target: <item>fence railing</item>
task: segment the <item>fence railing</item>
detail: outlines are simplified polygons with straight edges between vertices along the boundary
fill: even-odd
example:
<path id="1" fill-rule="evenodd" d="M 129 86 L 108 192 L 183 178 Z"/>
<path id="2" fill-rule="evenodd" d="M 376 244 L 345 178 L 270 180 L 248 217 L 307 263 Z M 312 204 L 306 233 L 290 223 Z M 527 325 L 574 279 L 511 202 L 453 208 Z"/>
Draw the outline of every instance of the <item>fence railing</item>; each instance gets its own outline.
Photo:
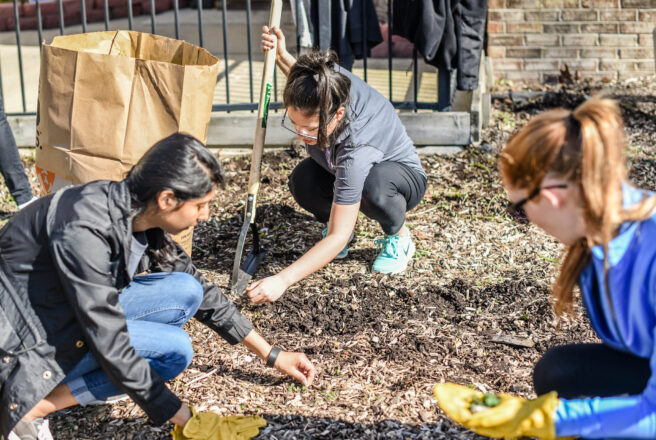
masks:
<path id="1" fill-rule="evenodd" d="M 44 41 L 44 28 L 59 29 L 59 35 L 88 31 L 91 23 L 104 23 L 104 30 L 124 29 L 126 17 L 128 30 L 135 30 L 135 14 L 145 14 L 150 16 L 150 33 L 161 34 L 164 27 L 170 32 L 170 22 L 158 22 L 164 10 L 173 10 L 173 36 L 178 40 L 181 35 L 181 13 L 191 5 L 197 9 L 195 24 L 198 32 L 198 44 L 202 47 L 207 46 L 206 28 L 216 25 L 220 28 L 222 51 L 213 54 L 223 58 L 224 68 L 218 79 L 225 90 L 225 98 L 213 105 L 213 110 L 219 112 L 252 111 L 257 109 L 257 98 L 254 94 L 254 62 L 253 44 L 259 49 L 259 37 L 254 43 L 252 34 L 253 16 L 251 0 L 246 0 L 239 9 L 229 8 L 227 0 L 221 1 L 217 23 L 208 23 L 208 10 L 203 8 L 203 0 L 56 0 L 49 2 L 22 3 L 18 0 L 13 0 L 13 18 L 3 23 L 14 24 L 15 41 L 18 65 L 18 84 L 4 84 L 4 89 L 20 88 L 20 111 L 9 111 L 8 115 L 35 115 L 34 111 L 29 111 L 26 102 L 22 34 L 28 31 L 20 26 L 33 28 L 37 33 L 39 50 Z M 392 52 L 392 22 L 393 0 L 389 0 L 387 10 L 387 90 L 378 90 L 388 97 L 396 108 L 407 110 L 429 110 L 446 111 L 451 106 L 453 74 L 448 71 L 437 71 L 437 86 L 433 100 L 419 100 L 419 89 L 418 54 L 415 48 L 412 57 L 412 86 L 411 99 L 394 100 L 393 85 L 394 60 Z M 241 38 L 229 34 L 229 13 L 244 12 L 246 19 L 246 59 L 248 66 L 248 99 L 241 102 L 231 102 L 231 55 L 229 51 L 229 38 Z M 370 81 L 367 39 L 363 38 L 361 50 L 365 56 L 361 62 L 362 76 L 365 81 Z M 279 109 L 282 105 L 278 100 L 278 77 L 276 74 L 274 86 L 274 102 L 270 103 L 273 110 Z M 367 35 L 367 26 L 378 26 L 378 23 L 367 23 L 366 14 L 362 14 L 363 35 Z M 299 5 L 302 0 L 289 0 L 296 3 L 296 11 L 300 11 Z M 0 8 L 0 23 L 5 19 L 1 15 L 8 10 Z M 330 5 L 330 0 L 321 0 L 321 6 Z M 185 19 L 189 21 L 190 11 L 185 11 Z M 320 14 L 319 20 L 326 19 L 326 15 Z M 286 7 L 282 14 L 291 13 Z M 5 80 L 0 73 L 0 84 Z M 301 49 L 297 39 L 297 50 Z"/>

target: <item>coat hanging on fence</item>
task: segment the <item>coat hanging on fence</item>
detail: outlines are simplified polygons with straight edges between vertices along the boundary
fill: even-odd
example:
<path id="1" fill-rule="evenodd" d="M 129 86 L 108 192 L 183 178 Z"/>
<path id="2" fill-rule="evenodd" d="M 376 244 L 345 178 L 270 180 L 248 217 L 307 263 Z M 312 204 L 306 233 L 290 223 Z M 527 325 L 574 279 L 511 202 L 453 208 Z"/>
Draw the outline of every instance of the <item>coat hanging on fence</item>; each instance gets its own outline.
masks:
<path id="1" fill-rule="evenodd" d="M 487 0 L 398 0 L 393 2 L 393 32 L 412 41 L 428 63 L 440 69 L 457 70 L 457 88 L 461 90 L 475 90 L 478 85 L 478 76 L 484 37 L 487 8 Z"/>
<path id="2" fill-rule="evenodd" d="M 341 65 L 350 71 L 355 59 L 361 59 L 363 55 L 363 39 L 366 38 L 367 56 L 370 56 L 371 48 L 383 41 L 373 0 L 310 0 L 310 17 L 312 24 L 315 45 L 324 50 L 329 48 L 334 50 L 338 53 Z"/>
<path id="3" fill-rule="evenodd" d="M 309 5 L 308 0 L 290 0 L 292 14 L 296 28 L 296 38 L 297 48 L 301 54 L 305 53 L 314 47 L 309 16 Z"/>

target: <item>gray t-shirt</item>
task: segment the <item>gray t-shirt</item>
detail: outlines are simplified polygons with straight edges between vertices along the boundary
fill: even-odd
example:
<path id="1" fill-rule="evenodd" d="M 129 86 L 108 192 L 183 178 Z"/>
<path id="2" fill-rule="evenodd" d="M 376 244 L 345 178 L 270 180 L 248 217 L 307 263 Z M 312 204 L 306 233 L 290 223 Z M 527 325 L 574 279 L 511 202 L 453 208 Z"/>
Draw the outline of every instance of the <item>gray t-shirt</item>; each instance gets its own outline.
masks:
<path id="1" fill-rule="evenodd" d="M 130 247 L 130 255 L 128 261 L 128 272 L 132 277 L 134 276 L 140 261 L 146 250 L 148 246 L 146 234 L 144 231 L 133 234 Z"/>
<path id="2" fill-rule="evenodd" d="M 361 199 L 364 183 L 371 169 L 375 164 L 386 161 L 398 162 L 406 165 L 426 177 L 415 148 L 390 101 L 352 73 L 341 67 L 336 67 L 337 71 L 350 78 L 351 82 L 349 107 L 346 112 L 346 125 L 343 132 L 334 141 L 330 147 L 323 151 L 315 145 L 306 145 L 307 152 L 316 162 L 335 176 L 334 193 L 333 202 L 342 205 L 350 205 L 358 203 Z"/>

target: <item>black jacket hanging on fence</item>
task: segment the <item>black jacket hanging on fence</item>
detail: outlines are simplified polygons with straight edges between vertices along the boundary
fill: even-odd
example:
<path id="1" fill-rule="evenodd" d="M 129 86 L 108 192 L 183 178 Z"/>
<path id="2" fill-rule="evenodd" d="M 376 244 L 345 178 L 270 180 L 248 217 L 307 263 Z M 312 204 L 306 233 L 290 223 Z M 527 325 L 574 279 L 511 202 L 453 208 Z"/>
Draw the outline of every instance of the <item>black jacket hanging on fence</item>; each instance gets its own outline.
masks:
<path id="1" fill-rule="evenodd" d="M 383 41 L 374 5 L 373 0 L 333 0 L 329 2 L 325 0 L 311 0 L 310 7 L 310 16 L 315 46 L 325 50 L 329 48 L 334 50 L 338 53 L 340 60 L 340 65 L 350 70 L 355 59 L 361 59 L 363 55 L 363 41 L 366 37 L 367 56 L 370 56 L 371 48 Z M 326 14 L 329 6 L 331 14 Z M 330 45 L 326 44 L 329 39 Z"/>
<path id="2" fill-rule="evenodd" d="M 479 68 L 483 45 L 487 7 L 487 0 L 398 0 L 393 2 L 393 32 L 406 38 L 414 43 L 418 51 L 422 53 L 427 63 L 434 65 L 439 69 L 458 70 L 457 81 L 457 88 L 461 90 L 473 90 L 477 88 Z"/>

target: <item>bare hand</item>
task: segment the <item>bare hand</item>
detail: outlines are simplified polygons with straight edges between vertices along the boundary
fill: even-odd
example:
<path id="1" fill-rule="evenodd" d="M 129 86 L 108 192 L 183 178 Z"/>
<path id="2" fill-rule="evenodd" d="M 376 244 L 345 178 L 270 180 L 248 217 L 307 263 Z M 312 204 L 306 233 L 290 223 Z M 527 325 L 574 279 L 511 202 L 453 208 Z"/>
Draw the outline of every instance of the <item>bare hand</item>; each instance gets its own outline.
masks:
<path id="1" fill-rule="evenodd" d="M 266 52 L 272 49 L 276 48 L 277 43 L 277 57 L 279 57 L 287 52 L 286 47 L 285 38 L 282 32 L 279 28 L 274 26 L 272 29 L 273 35 L 271 33 L 269 27 L 265 25 L 263 28 L 263 32 L 261 36 L 261 48 L 262 52 Z"/>
<path id="2" fill-rule="evenodd" d="M 284 351 L 279 354 L 274 366 L 281 372 L 295 379 L 305 386 L 309 387 L 312 383 L 316 374 L 316 370 L 305 354 L 296 352 L 284 352 Z"/>
<path id="3" fill-rule="evenodd" d="M 277 274 L 257 281 L 248 286 L 246 290 L 251 302 L 255 304 L 260 304 L 264 302 L 273 302 L 282 296 L 288 286 Z"/>
<path id="4" fill-rule="evenodd" d="M 170 420 L 172 422 L 180 427 L 184 427 L 187 422 L 192 416 L 191 410 L 188 405 L 183 403 L 179 410 L 176 413 Z"/>

